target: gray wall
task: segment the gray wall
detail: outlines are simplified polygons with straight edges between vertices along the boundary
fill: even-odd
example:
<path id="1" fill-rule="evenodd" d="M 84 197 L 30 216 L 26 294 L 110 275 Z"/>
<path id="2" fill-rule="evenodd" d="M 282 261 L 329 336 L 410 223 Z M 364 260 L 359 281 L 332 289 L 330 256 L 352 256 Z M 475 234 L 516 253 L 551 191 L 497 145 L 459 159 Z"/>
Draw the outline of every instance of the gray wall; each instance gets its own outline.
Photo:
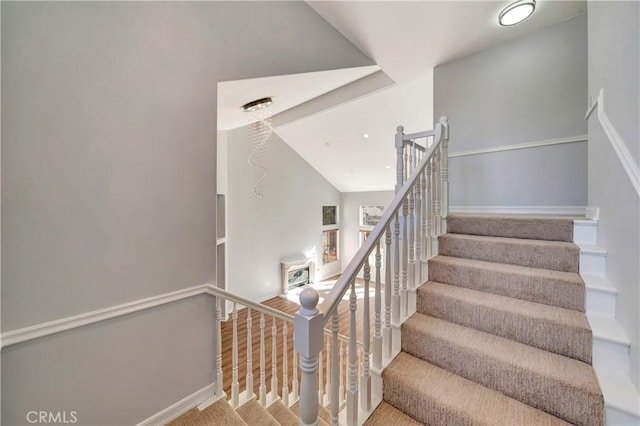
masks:
<path id="1" fill-rule="evenodd" d="M 386 208 L 389 206 L 394 196 L 394 191 L 372 191 L 370 192 L 361 192 L 341 193 L 341 207 L 340 214 L 342 238 L 341 240 L 342 262 L 342 269 L 344 269 L 360 247 L 360 238 L 359 234 L 360 228 L 359 219 L 360 205 L 380 205 Z M 384 281 L 384 274 L 382 271 L 382 281 Z M 371 265 L 373 275 L 373 265 Z"/>
<path id="2" fill-rule="evenodd" d="M 267 144 L 268 167 L 269 171 L 263 186 L 264 198 L 258 198 L 252 193 L 256 175 L 246 160 L 250 151 L 248 126 L 228 132 L 228 257 L 227 289 L 254 300 L 258 300 L 275 296 L 281 292 L 280 262 L 285 258 L 303 258 L 305 253 L 316 249 L 316 277 L 320 279 L 340 274 L 340 262 L 332 262 L 323 267 L 321 258 L 322 240 L 322 205 L 339 205 L 341 193 L 273 132 Z"/>
<path id="3" fill-rule="evenodd" d="M 598 230 L 598 243 L 607 249 L 607 276 L 618 289 L 616 317 L 631 340 L 631 377 L 636 386 L 640 386 L 640 314 L 638 308 L 640 304 L 640 211 L 638 197 L 594 112 L 589 119 L 589 205 L 600 208 L 600 220 Z M 588 2 L 589 46 L 589 95 L 596 99 L 601 88 L 604 88 L 604 110 L 637 163 L 640 146 L 640 130 L 638 120 L 640 113 L 639 98 L 640 6 L 638 2 Z"/>
<path id="4" fill-rule="evenodd" d="M 113 2 L 2 2 L 2 332 L 212 281 L 215 276 L 216 111 L 218 81 L 368 65 L 372 62 L 302 2 L 143 2 L 139 3 Z M 125 424 L 138 422 L 192 393 L 211 381 L 211 303 L 197 298 L 2 350 L 2 424 L 25 424 L 25 409 L 76 409 L 81 424 Z"/>
<path id="5" fill-rule="evenodd" d="M 587 100 L 587 16 L 584 14 L 546 28 L 538 32 L 436 67 L 434 71 L 434 120 L 443 115 L 450 117 L 451 129 L 449 151 L 454 152 L 583 135 L 587 133 L 584 113 Z M 586 142 L 565 145 L 451 158 L 450 163 L 450 204 L 463 206 L 492 205 L 512 206 L 519 205 L 587 205 L 587 177 Z"/>

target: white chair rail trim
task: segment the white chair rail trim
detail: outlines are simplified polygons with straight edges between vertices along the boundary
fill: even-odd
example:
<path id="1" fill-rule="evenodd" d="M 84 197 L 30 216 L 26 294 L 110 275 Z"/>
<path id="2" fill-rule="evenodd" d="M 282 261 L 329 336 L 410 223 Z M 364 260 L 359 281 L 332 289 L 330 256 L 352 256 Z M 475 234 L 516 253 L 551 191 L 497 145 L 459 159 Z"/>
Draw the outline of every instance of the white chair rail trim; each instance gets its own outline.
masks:
<path id="1" fill-rule="evenodd" d="M 447 155 L 450 158 L 483 154 L 532 148 L 572 143 L 585 142 L 589 139 L 587 135 L 578 135 L 580 136 L 575 136 L 553 139 L 537 141 L 533 141 L 516 144 L 493 147 L 482 148 L 455 152 L 451 152 Z"/>
<path id="2" fill-rule="evenodd" d="M 618 133 L 604 110 L 603 88 L 601 88 L 597 100 L 590 106 L 585 115 L 585 119 L 589 118 L 591 114 L 597 106 L 597 117 L 603 129 L 631 182 L 638 196 L 640 197 L 640 169 L 629 152 L 627 146 Z"/>
<path id="3" fill-rule="evenodd" d="M 26 327 L 2 333 L 0 337 L 0 347 L 4 347 L 84 326 L 155 307 L 203 294 L 221 297 L 255 309 L 282 320 L 293 322 L 293 317 L 280 311 L 220 289 L 208 283 L 171 292 L 101 309 Z"/>
<path id="4" fill-rule="evenodd" d="M 51 321 L 38 324 L 2 333 L 0 339 L 0 347 L 6 347 L 15 344 L 58 333 L 136 312 L 170 303 L 202 294 L 207 294 L 212 286 L 211 284 L 205 284 L 159 295 L 141 299 L 130 302 Z"/>

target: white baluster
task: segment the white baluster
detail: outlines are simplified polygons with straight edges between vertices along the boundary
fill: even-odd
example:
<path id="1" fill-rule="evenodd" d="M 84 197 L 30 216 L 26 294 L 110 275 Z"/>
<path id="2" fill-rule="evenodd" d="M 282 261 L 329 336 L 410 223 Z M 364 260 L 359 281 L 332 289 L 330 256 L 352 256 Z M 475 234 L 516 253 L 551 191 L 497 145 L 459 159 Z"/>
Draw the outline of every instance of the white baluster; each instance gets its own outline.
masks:
<path id="1" fill-rule="evenodd" d="M 238 407 L 239 401 L 239 394 L 238 371 L 238 346 L 237 323 L 237 309 L 236 302 L 233 302 L 232 319 L 232 340 L 233 344 L 232 353 L 232 374 L 231 397 L 231 404 L 234 408 Z"/>
<path id="2" fill-rule="evenodd" d="M 423 214 L 422 215 L 422 230 L 423 246 L 424 260 L 428 260 L 431 256 L 431 248 L 430 225 L 430 216 L 429 209 L 430 205 L 429 200 L 430 189 L 429 180 L 431 166 L 428 160 L 426 169 L 422 176 L 423 182 L 422 207 Z"/>
<path id="3" fill-rule="evenodd" d="M 247 364 L 246 371 L 247 369 L 246 380 L 246 389 L 245 393 L 247 401 L 253 397 L 253 374 L 252 351 L 252 322 L 251 309 L 247 307 Z"/>
<path id="4" fill-rule="evenodd" d="M 370 348 L 370 311 L 369 307 L 370 303 L 369 291 L 370 283 L 370 274 L 369 255 L 365 259 L 363 279 L 364 277 L 364 291 L 363 300 L 364 304 L 363 311 L 363 325 L 361 361 L 361 375 L 360 384 L 361 408 L 368 412 L 371 407 L 371 391 L 370 362 L 369 358 Z"/>
<path id="5" fill-rule="evenodd" d="M 448 165 L 448 149 L 449 135 L 448 118 L 443 116 L 439 120 L 439 122 L 442 127 L 442 140 L 441 145 L 442 149 L 441 166 L 441 173 L 442 199 L 441 212 L 442 220 L 441 231 L 446 234 L 446 219 L 448 215 L 449 199 Z"/>
<path id="6" fill-rule="evenodd" d="M 327 338 L 326 341 L 326 353 L 325 384 L 325 398 L 328 404 L 330 400 L 331 384 L 331 339 Z M 327 404 L 322 404 L 325 405 Z"/>
<path id="7" fill-rule="evenodd" d="M 383 333 L 383 337 L 386 357 L 390 359 L 392 352 L 392 341 L 391 318 L 391 291 L 393 287 L 391 277 L 391 227 L 388 226 L 385 233 L 385 325 Z"/>
<path id="8" fill-rule="evenodd" d="M 393 236 L 394 250 L 393 286 L 392 307 L 392 322 L 397 325 L 400 323 L 400 311 L 401 307 L 399 290 L 400 282 L 400 229 L 400 211 L 398 211 L 395 216 L 394 223 L 394 232 Z"/>
<path id="9" fill-rule="evenodd" d="M 283 320 L 283 374 L 282 397 L 282 401 L 286 408 L 289 406 L 289 395 L 288 380 L 289 382 L 288 373 L 288 329 L 287 322 Z"/>
<path id="10" fill-rule="evenodd" d="M 302 373 L 301 384 L 299 417 L 302 425 L 316 425 L 318 421 L 318 378 L 317 374 L 318 362 L 318 354 L 322 348 L 323 326 L 323 316 L 316 307 L 319 299 L 318 293 L 311 288 L 306 288 L 300 294 L 301 309 L 295 314 L 295 340 L 296 350 L 300 355 L 300 361 Z"/>
<path id="11" fill-rule="evenodd" d="M 339 361 L 340 365 L 340 376 L 339 391 L 340 402 L 341 406 L 345 399 L 345 364 L 344 360 L 345 354 L 345 346 L 343 340 L 340 343 L 340 351 L 339 355 L 340 359 Z"/>
<path id="12" fill-rule="evenodd" d="M 276 320 L 273 316 L 272 327 L 272 367 L 271 390 L 271 402 L 275 401 L 278 397 L 278 389 L 277 366 L 278 366 L 277 359 L 277 331 Z"/>
<path id="13" fill-rule="evenodd" d="M 415 191 L 415 244 L 416 280 L 416 287 L 421 285 L 423 283 L 422 278 L 422 246 L 423 242 L 422 235 L 422 203 L 424 187 L 423 178 L 423 174 L 419 173 Z"/>
<path id="14" fill-rule="evenodd" d="M 434 155 L 435 155 L 434 161 L 435 173 L 434 189 L 435 197 L 435 209 L 434 213 L 435 219 L 435 231 L 436 237 L 441 235 L 441 172 L 440 168 L 441 164 L 441 144 L 436 150 Z"/>
<path id="15" fill-rule="evenodd" d="M 225 301 L 220 297 L 216 297 L 216 320 L 215 329 L 217 330 L 216 365 L 216 387 L 215 387 L 217 395 L 224 395 L 223 384 L 222 357 L 222 342 L 221 335 L 222 311 L 221 306 Z"/>
<path id="16" fill-rule="evenodd" d="M 299 387 L 298 376 L 298 354 L 294 349 L 293 356 L 293 368 L 292 372 L 293 376 L 292 385 L 292 396 L 295 402 L 298 398 Z M 294 334 L 293 345 L 295 349 L 295 336 Z"/>
<path id="17" fill-rule="evenodd" d="M 376 369 L 380 369 L 382 366 L 382 345 L 381 322 L 381 265 L 380 241 L 378 240 L 376 244 L 375 265 L 376 270 L 375 275 L 376 273 L 375 281 L 376 279 L 374 302 L 374 332 L 373 341 L 373 364 Z"/>
<path id="18" fill-rule="evenodd" d="M 407 224 L 408 220 L 408 201 L 405 197 L 402 208 L 402 215 L 401 230 L 402 234 L 401 245 L 402 249 L 401 258 L 402 284 L 400 293 L 401 303 L 401 317 L 404 318 L 407 316 L 408 300 L 408 289 L 407 285 L 408 277 L 408 228 Z"/>
<path id="19" fill-rule="evenodd" d="M 409 213 L 407 217 L 408 219 L 408 252 L 408 289 L 415 289 L 416 286 L 415 281 L 415 218 L 415 191 L 416 187 L 415 183 L 408 195 Z M 410 313 L 407 310 L 407 315 Z"/>
<path id="20" fill-rule="evenodd" d="M 263 406 L 267 406 L 267 402 L 266 395 L 267 395 L 266 388 L 265 360 L 265 320 L 264 315 L 265 314 L 261 313 L 260 320 L 260 377 L 259 394 L 260 402 Z"/>
<path id="21" fill-rule="evenodd" d="M 350 426 L 356 425 L 358 417 L 358 390 L 356 381 L 357 379 L 357 362 L 356 341 L 356 318 L 357 298 L 355 284 L 355 280 L 351 282 L 351 291 L 349 309 L 350 307 L 350 331 L 349 335 L 348 372 L 347 407 L 347 424 Z"/>
<path id="22" fill-rule="evenodd" d="M 437 253 L 437 229 L 436 224 L 437 220 L 436 211 L 436 201 L 437 195 L 436 174 L 435 157 L 432 156 L 430 163 L 431 163 L 430 190 L 431 207 L 430 212 L 430 223 L 431 229 L 430 234 L 432 239 L 432 243 L 431 256 L 435 256 Z"/>
<path id="23" fill-rule="evenodd" d="M 321 405 L 323 405 L 324 397 L 323 379 L 324 377 L 323 355 L 324 349 L 324 337 L 320 340 L 322 340 L 322 348 L 318 356 L 318 379 L 319 383 L 318 392 L 318 399 Z"/>
<path id="24" fill-rule="evenodd" d="M 339 327 L 339 317 L 336 309 L 332 316 L 332 324 L 331 328 L 332 332 L 332 338 L 331 367 L 331 383 L 330 400 L 331 422 L 332 426 L 337 426 L 340 406 L 340 388 L 341 380 L 340 376 L 342 369 L 339 363 L 341 358 L 339 354 L 340 346 L 338 333 Z"/>

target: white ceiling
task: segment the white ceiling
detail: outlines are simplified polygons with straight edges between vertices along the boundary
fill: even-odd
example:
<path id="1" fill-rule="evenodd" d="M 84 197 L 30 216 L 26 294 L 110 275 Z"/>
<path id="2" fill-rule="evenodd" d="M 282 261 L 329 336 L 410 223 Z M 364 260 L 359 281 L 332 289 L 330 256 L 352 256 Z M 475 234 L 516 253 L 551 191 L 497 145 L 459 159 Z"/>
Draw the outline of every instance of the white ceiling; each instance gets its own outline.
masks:
<path id="1" fill-rule="evenodd" d="M 375 72 L 379 70 L 379 66 L 365 66 L 361 67 L 289 75 L 275 76 L 262 78 L 239 80 L 218 83 L 218 130 L 227 130 L 244 126 L 251 123 L 251 116 L 243 111 L 242 106 L 254 100 L 270 96 L 274 100 L 271 109 L 272 116 L 282 112 Z"/>
<path id="2" fill-rule="evenodd" d="M 392 189 L 394 181 L 393 135 L 398 125 L 404 125 L 408 132 L 424 130 L 431 127 L 433 99 L 432 75 L 434 66 L 535 31 L 586 11 L 586 1 L 538 0 L 535 13 L 524 22 L 512 27 L 500 27 L 497 22 L 498 12 L 511 1 L 476 1 L 307 1 L 310 6 L 378 65 L 380 69 L 399 84 L 392 87 L 325 110 L 276 128 L 276 133 L 340 191 L 349 192 Z M 274 114 L 328 92 L 376 71 L 377 67 L 362 67 L 341 72 L 334 71 L 219 83 L 219 129 L 229 129 L 249 123 L 240 106 L 256 98 L 270 96 L 274 97 Z M 371 135 L 368 139 L 362 138 L 364 133 Z"/>
<path id="3" fill-rule="evenodd" d="M 378 92 L 370 96 L 353 101 L 316 115 L 275 128 L 276 133 L 341 192 L 350 192 L 384 190 L 392 190 L 395 183 L 395 160 L 394 137 L 397 125 L 403 125 L 407 133 L 432 128 L 432 78 L 430 74 L 422 78 Z"/>
<path id="4" fill-rule="evenodd" d="M 421 76 L 428 70 L 438 65 L 545 27 L 586 11 L 586 1 L 538 0 L 534 14 L 522 23 L 511 27 L 501 27 L 497 21 L 499 11 L 513 1 L 476 1 L 307 1 L 309 5 L 334 27 L 379 65 L 383 71 L 398 83 L 410 81 Z"/>

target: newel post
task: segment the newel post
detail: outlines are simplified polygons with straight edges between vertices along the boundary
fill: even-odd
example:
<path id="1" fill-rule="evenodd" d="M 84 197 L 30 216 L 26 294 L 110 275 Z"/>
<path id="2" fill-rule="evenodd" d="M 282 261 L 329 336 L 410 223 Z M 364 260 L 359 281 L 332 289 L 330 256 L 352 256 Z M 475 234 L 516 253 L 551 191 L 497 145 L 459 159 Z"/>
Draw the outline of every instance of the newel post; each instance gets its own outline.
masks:
<path id="1" fill-rule="evenodd" d="M 448 158 L 449 128 L 448 117 L 443 116 L 439 118 L 439 122 L 442 127 L 442 138 L 441 147 L 442 151 L 441 160 L 441 177 L 442 199 L 441 211 L 442 225 L 442 233 L 446 233 L 446 219 L 448 215 L 449 201 Z"/>
<path id="2" fill-rule="evenodd" d="M 295 349 L 300 355 L 301 380 L 300 391 L 300 425 L 318 425 L 318 392 L 319 388 L 317 375 L 318 363 L 318 355 L 322 349 L 323 343 L 323 316 L 317 308 L 319 296 L 315 290 L 307 288 L 300 293 L 301 308 L 295 315 Z"/>

